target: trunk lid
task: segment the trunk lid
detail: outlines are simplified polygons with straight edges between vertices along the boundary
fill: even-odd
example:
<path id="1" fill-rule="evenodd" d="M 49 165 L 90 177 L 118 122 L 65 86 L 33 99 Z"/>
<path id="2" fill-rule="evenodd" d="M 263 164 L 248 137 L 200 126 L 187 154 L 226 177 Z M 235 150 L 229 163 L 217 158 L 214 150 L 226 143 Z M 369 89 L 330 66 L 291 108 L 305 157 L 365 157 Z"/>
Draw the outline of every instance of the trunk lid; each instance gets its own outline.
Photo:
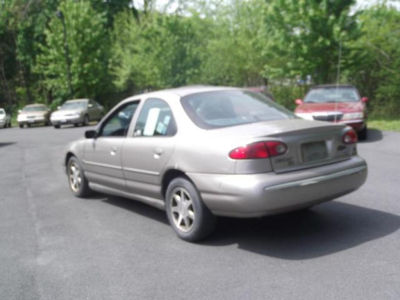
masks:
<path id="1" fill-rule="evenodd" d="M 345 130 L 345 126 L 330 123 L 297 119 L 283 120 L 250 124 L 220 129 L 216 130 L 226 138 L 231 135 L 237 140 L 249 143 L 260 141 L 280 141 L 286 144 L 288 148 L 286 153 L 282 155 L 268 158 L 266 164 L 271 165 L 274 172 L 279 173 L 287 172 L 324 165 L 347 159 L 352 156 L 354 149 L 354 145 L 347 145 L 343 143 L 342 138 Z M 264 160 L 258 159 L 258 164 Z"/>

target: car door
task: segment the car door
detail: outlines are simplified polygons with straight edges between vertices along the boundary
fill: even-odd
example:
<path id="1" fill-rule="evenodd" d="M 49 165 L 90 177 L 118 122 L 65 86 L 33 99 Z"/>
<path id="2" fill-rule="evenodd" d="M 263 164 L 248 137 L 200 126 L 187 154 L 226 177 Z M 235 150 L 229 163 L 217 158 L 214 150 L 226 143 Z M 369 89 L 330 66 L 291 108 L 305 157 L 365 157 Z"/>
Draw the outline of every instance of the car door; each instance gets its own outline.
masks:
<path id="1" fill-rule="evenodd" d="M 87 111 L 89 116 L 89 120 L 91 121 L 96 120 L 98 119 L 97 112 L 97 108 L 93 100 L 89 100 L 88 103 L 87 107 Z"/>
<path id="2" fill-rule="evenodd" d="M 87 141 L 85 146 L 84 157 L 85 174 L 90 182 L 114 189 L 125 189 L 125 181 L 121 164 L 121 151 L 122 145 L 126 138 L 129 127 L 133 116 L 138 106 L 139 101 L 133 101 L 122 105 L 113 112 L 101 125 L 98 131 L 96 138 Z"/>
<path id="3" fill-rule="evenodd" d="M 132 136 L 127 138 L 124 143 L 122 151 L 122 163 L 128 192 L 154 198 L 160 198 L 161 192 L 161 176 L 164 169 L 173 152 L 175 144 L 174 137 L 177 131 L 175 120 L 169 106 L 163 99 L 151 98 L 145 101 L 139 113 Z"/>

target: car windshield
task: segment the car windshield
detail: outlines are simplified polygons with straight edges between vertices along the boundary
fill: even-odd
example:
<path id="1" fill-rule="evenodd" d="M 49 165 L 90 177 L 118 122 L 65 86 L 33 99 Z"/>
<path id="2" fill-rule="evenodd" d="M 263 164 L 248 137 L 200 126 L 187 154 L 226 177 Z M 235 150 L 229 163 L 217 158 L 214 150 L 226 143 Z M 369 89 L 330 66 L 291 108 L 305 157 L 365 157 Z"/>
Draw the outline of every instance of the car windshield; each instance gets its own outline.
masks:
<path id="1" fill-rule="evenodd" d="M 181 102 L 186 112 L 194 123 L 198 126 L 205 129 L 211 129 L 238 125 L 266 121 L 289 119 L 296 117 L 289 111 L 275 103 L 265 95 L 242 90 L 230 90 L 228 91 L 222 91 L 204 92 L 190 95 L 182 98 Z"/>
<path id="2" fill-rule="evenodd" d="M 326 103 L 347 102 L 355 102 L 359 101 L 359 95 L 356 89 L 351 87 L 345 87 L 347 88 L 339 87 L 329 87 L 325 88 L 316 88 L 309 91 L 304 100 L 304 102 L 309 103 Z"/>
<path id="3" fill-rule="evenodd" d="M 45 111 L 46 109 L 46 107 L 44 106 L 26 106 L 28 107 L 24 107 L 23 110 L 25 112 L 32 112 Z"/>
<path id="4" fill-rule="evenodd" d="M 0 115 L 4 115 L 5 113 L 4 109 L 0 109 Z"/>
<path id="5" fill-rule="evenodd" d="M 87 102 L 88 101 L 75 101 L 73 102 L 66 102 L 61 106 L 60 110 L 70 110 L 81 109 L 86 108 Z"/>

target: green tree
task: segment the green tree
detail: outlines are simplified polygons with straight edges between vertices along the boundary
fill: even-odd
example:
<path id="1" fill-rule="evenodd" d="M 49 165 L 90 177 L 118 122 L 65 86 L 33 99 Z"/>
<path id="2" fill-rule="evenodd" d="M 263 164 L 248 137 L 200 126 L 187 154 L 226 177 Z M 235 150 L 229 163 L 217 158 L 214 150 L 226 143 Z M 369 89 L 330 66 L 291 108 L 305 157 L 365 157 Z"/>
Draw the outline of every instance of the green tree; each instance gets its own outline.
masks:
<path id="1" fill-rule="evenodd" d="M 359 17 L 359 21 L 362 29 L 362 36 L 357 40 L 352 43 L 354 50 L 352 53 L 352 59 L 357 62 L 344 71 L 347 75 L 348 79 L 360 87 L 363 93 L 371 98 L 370 105 L 376 115 L 399 117 L 400 113 L 400 88 L 399 84 L 400 80 L 400 11 L 383 3 L 366 10 L 361 13 Z"/>
<path id="2" fill-rule="evenodd" d="M 221 6 L 212 14 L 208 12 L 208 22 L 210 29 L 205 37 L 208 42 L 203 52 L 202 76 L 201 81 L 205 83 L 224 85 L 233 85 L 237 86 L 252 85 L 259 85 L 264 83 L 264 79 L 262 75 L 263 67 L 266 61 L 263 51 L 263 45 L 265 42 L 262 38 L 262 30 L 264 25 L 263 14 L 266 6 L 264 0 L 257 0 L 241 1 L 235 0 L 227 5 Z"/>
<path id="3" fill-rule="evenodd" d="M 108 84 L 107 68 L 108 64 L 108 50 L 109 45 L 107 36 L 107 32 L 105 28 L 106 20 L 103 14 L 96 12 L 87 1 L 62 1 L 58 8 L 58 14 L 53 16 L 45 32 L 45 39 L 46 43 L 40 46 L 41 54 L 38 56 L 35 68 L 35 72 L 43 78 L 43 84 L 50 94 L 59 99 L 82 97 L 97 97 L 106 91 Z M 69 80 L 72 91 L 72 95 L 69 89 Z"/>
<path id="4" fill-rule="evenodd" d="M 112 37 L 112 58 L 110 66 L 115 79 L 114 82 L 117 87 L 130 93 L 145 90 L 184 85 L 193 82 L 198 74 L 200 66 L 200 57 L 199 50 L 203 42 L 200 30 L 197 30 L 196 23 L 201 20 L 194 21 L 194 17 L 190 18 L 177 15 L 164 15 L 157 12 L 148 12 L 140 18 L 140 22 L 133 18 L 130 13 L 123 13 L 116 19 Z"/>
<path id="5" fill-rule="evenodd" d="M 268 9 L 265 16 L 266 27 L 264 40 L 266 41 L 264 50 L 269 58 L 265 68 L 265 73 L 268 77 L 283 78 L 293 78 L 297 76 L 305 77 L 309 73 L 317 83 L 327 83 L 335 81 L 338 58 L 340 47 L 343 53 L 347 52 L 347 42 L 357 38 L 358 28 L 355 15 L 350 15 L 350 9 L 355 0 L 271 0 L 268 5 Z"/>

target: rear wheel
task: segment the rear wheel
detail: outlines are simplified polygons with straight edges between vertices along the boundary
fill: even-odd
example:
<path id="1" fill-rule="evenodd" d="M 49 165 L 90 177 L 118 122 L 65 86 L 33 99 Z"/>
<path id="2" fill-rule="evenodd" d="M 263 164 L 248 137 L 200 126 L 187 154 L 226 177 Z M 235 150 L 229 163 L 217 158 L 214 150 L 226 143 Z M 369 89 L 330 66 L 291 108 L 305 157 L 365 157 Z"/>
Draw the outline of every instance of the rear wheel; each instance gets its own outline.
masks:
<path id="1" fill-rule="evenodd" d="M 366 140 L 367 138 L 367 127 L 365 124 L 365 126 L 358 134 L 359 141 L 360 140 Z"/>
<path id="2" fill-rule="evenodd" d="M 89 124 L 89 119 L 88 115 L 85 115 L 84 118 L 83 122 L 83 126 L 88 126 Z"/>
<path id="3" fill-rule="evenodd" d="M 23 128 L 25 126 L 23 124 L 19 124 L 19 128 Z"/>
<path id="4" fill-rule="evenodd" d="M 171 181 L 171 182 L 168 186 L 166 194 L 166 212 L 169 222 L 176 233 L 181 239 L 192 242 L 198 241 L 206 237 L 214 230 L 216 218 L 204 204 L 201 199 L 201 197 L 195 186 L 188 180 L 182 177 L 178 177 Z"/>
<path id="5" fill-rule="evenodd" d="M 85 176 L 83 170 L 83 169 L 80 163 L 76 157 L 72 156 L 68 161 L 67 166 L 67 171 L 69 186 L 73 194 L 78 197 L 84 197 L 90 195 L 91 191 L 88 185 L 88 181 Z"/>
<path id="6" fill-rule="evenodd" d="M 56 129 L 59 129 L 60 127 L 60 125 L 54 125 L 55 130 Z"/>

